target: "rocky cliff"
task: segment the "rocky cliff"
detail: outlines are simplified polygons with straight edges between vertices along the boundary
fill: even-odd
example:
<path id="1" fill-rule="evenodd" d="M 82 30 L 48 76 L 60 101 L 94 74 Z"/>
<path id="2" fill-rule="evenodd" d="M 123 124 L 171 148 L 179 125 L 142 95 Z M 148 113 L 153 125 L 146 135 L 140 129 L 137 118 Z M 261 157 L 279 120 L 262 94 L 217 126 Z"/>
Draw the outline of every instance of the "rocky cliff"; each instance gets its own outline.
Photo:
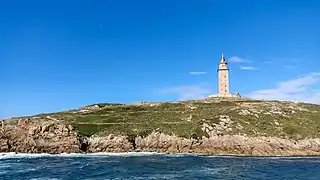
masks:
<path id="1" fill-rule="evenodd" d="M 1 121 L 0 138 L 0 152 L 13 152 L 36 153 L 77 153 L 84 152 L 87 150 L 87 146 L 86 139 L 78 135 L 72 126 L 63 122 L 59 122 L 51 120 L 37 120 L 21 119 L 15 123 L 11 124 L 5 121 Z"/>
<path id="2" fill-rule="evenodd" d="M 8 125 L 2 121 L 2 127 L 0 133 L 0 148 L 1 152 L 45 153 L 82 153 L 105 152 L 117 152 L 148 151 L 166 153 L 194 153 L 217 154 L 258 155 L 320 155 L 320 138 L 313 139 L 295 140 L 283 139 L 275 137 L 251 137 L 239 135 L 223 135 L 221 136 L 215 135 L 208 138 L 204 137 L 201 139 L 190 139 L 173 136 L 157 132 L 153 132 L 145 137 L 138 136 L 134 137 L 118 135 L 110 135 L 103 137 L 89 137 L 91 138 L 82 137 L 76 132 L 72 126 L 61 122 L 50 120 L 44 121 L 40 121 L 23 119 L 18 121 L 17 125 Z"/>
<path id="3" fill-rule="evenodd" d="M 110 152 L 149 151 L 167 153 L 194 153 L 217 154 L 258 155 L 320 155 L 320 141 L 319 136 L 320 118 L 320 107 L 316 105 L 287 102 L 242 101 L 222 101 L 201 101 L 170 103 L 141 103 L 133 105 L 107 104 L 92 105 L 81 109 L 57 113 L 36 115 L 36 116 L 16 118 L 0 121 L 0 152 L 50 153 L 79 153 Z"/>

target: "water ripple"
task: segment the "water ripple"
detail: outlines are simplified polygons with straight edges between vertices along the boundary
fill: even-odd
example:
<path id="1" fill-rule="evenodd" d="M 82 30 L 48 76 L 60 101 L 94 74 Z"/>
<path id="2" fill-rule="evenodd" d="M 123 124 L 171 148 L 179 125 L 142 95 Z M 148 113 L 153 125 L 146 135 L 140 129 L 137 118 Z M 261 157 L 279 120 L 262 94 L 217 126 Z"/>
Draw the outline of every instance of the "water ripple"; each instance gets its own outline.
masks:
<path id="1" fill-rule="evenodd" d="M 57 179 L 61 180 L 86 179 L 94 180 L 109 179 L 130 179 L 134 180 L 145 179 L 180 179 L 184 180 L 193 179 L 254 179 L 270 179 L 274 180 L 291 179 L 295 179 L 318 180 L 320 176 L 320 157 L 247 157 L 225 156 L 209 156 L 186 154 L 171 155 L 151 153 L 114 153 L 78 154 L 62 154 L 58 155 L 42 154 L 27 154 L 5 153 L 0 158 L 0 179 L 6 180 L 19 179 L 41 180 L 46 179 L 50 180 Z"/>

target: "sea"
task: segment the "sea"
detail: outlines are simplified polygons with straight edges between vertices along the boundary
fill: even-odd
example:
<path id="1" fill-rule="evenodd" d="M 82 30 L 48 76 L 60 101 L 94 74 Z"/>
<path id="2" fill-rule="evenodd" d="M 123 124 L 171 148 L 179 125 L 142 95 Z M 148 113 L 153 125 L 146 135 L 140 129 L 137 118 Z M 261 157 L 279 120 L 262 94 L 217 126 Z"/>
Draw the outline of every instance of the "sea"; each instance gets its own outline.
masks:
<path id="1" fill-rule="evenodd" d="M 171 179 L 187 180 L 198 179 L 204 180 L 208 179 L 227 180 L 316 180 L 320 180 L 320 157 L 255 157 L 221 156 L 196 155 L 192 154 L 162 154 L 145 152 L 143 153 L 107 153 L 85 154 L 60 154 L 56 155 L 44 154 L 32 154 L 0 153 L 0 180 L 75 180 L 79 179 L 84 180 L 104 180 L 108 179 L 119 180 L 138 180 Z"/>

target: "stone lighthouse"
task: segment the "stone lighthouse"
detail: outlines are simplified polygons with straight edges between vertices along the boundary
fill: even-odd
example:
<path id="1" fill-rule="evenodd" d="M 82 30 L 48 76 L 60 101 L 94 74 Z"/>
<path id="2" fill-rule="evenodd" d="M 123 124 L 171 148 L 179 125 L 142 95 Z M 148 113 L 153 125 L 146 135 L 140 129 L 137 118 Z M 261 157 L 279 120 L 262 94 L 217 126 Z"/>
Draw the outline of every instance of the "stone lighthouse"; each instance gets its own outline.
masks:
<path id="1" fill-rule="evenodd" d="M 228 64 L 223 54 L 222 54 L 219 65 L 218 66 L 218 71 L 217 69 L 218 75 L 218 94 L 221 95 L 229 94 L 229 73 Z"/>
<path id="2" fill-rule="evenodd" d="M 216 94 L 211 95 L 208 97 L 235 97 L 240 98 L 240 94 L 237 93 L 237 94 L 230 93 L 229 88 L 229 70 L 227 61 L 223 54 L 222 53 L 221 58 L 218 67 L 217 73 L 218 75 L 218 93 Z"/>

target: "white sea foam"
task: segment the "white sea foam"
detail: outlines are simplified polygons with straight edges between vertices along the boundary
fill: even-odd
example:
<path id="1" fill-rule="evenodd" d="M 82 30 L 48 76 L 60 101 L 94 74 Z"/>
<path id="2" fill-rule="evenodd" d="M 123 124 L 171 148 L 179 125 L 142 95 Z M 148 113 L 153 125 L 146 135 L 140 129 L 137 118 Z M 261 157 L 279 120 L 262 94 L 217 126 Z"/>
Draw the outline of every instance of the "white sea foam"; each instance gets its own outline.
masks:
<path id="1" fill-rule="evenodd" d="M 297 159 L 316 158 L 320 158 L 320 156 L 247 156 L 225 155 L 209 155 L 201 154 L 185 153 L 169 154 L 153 152 L 134 152 L 112 153 L 108 152 L 90 153 L 63 153 L 59 154 L 37 153 L 20 153 L 10 152 L 8 153 L 0 153 L 0 159 L 21 158 L 30 158 L 51 157 L 94 157 L 115 156 L 120 156 L 124 157 L 137 156 L 143 156 L 162 155 L 168 157 L 176 157 L 195 156 L 199 156 L 215 158 L 245 158 L 264 159 Z"/>
<path id="2" fill-rule="evenodd" d="M 43 157 L 50 156 L 50 154 L 42 153 L 37 154 L 25 153 L 20 153 L 11 152 L 7 153 L 1 153 L 0 155 L 0 159 L 16 158 L 30 158 L 35 157 L 33 158 L 39 157 Z"/>
<path id="3" fill-rule="evenodd" d="M 179 157 L 194 156 L 202 156 L 202 154 L 188 153 L 177 153 L 173 154 L 163 154 L 167 157 Z"/>
<path id="4" fill-rule="evenodd" d="M 160 154 L 162 153 L 150 152 L 133 152 L 115 153 L 100 152 L 98 153 L 65 153 L 57 154 L 39 153 L 20 153 L 10 152 L 8 153 L 1 153 L 0 155 L 0 159 L 19 158 L 30 158 L 49 157 L 91 157 L 110 156 L 147 156 Z"/>

